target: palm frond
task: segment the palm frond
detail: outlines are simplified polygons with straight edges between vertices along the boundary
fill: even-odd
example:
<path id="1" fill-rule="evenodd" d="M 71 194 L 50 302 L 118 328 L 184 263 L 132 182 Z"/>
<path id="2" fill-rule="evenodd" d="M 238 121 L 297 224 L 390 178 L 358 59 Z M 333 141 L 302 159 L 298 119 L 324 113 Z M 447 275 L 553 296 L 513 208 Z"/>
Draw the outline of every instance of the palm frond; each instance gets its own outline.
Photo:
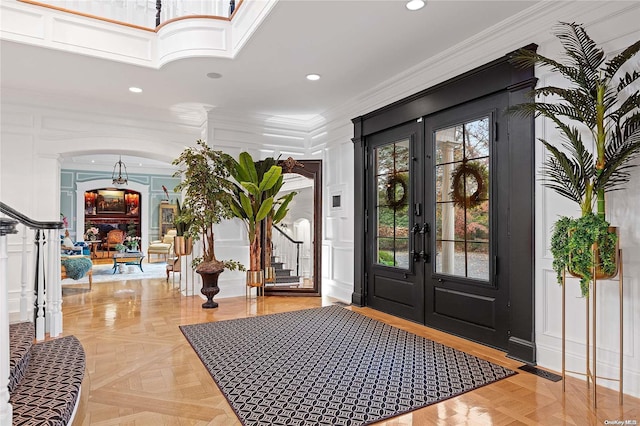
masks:
<path id="1" fill-rule="evenodd" d="M 590 91 L 596 89 L 596 83 L 599 79 L 599 69 L 605 59 L 605 53 L 589 36 L 581 25 L 574 23 L 561 22 L 555 28 L 555 34 L 563 46 L 567 55 L 572 61 L 578 71 L 578 77 L 576 80 L 582 88 L 586 88 Z"/>
<path id="2" fill-rule="evenodd" d="M 640 155 L 640 112 L 633 116 L 631 120 L 627 120 L 624 127 L 617 127 L 611 133 L 608 144 L 605 150 L 605 167 L 597 178 L 594 183 L 594 187 L 603 188 L 608 191 L 618 189 L 629 181 L 630 176 L 628 170 L 636 166 L 630 163 Z"/>
<path id="3" fill-rule="evenodd" d="M 591 93 L 585 91 L 578 88 L 562 88 L 550 86 L 534 89 L 531 94 L 536 97 L 541 96 L 555 96 L 562 99 L 569 105 L 575 109 L 575 114 L 580 117 L 591 126 L 595 121 L 595 108 L 596 100 Z"/>
<path id="4" fill-rule="evenodd" d="M 543 165 L 542 172 L 547 178 L 542 184 L 547 187 L 553 189 L 561 195 L 580 204 L 584 197 L 586 189 L 586 177 L 584 171 L 578 162 L 569 158 L 567 155 L 554 146 L 542 139 L 540 139 L 550 153 Z"/>
<path id="5" fill-rule="evenodd" d="M 621 121 L 625 116 L 634 110 L 640 109 L 640 92 L 636 92 L 630 96 L 622 103 L 618 109 L 609 113 L 608 118 L 612 119 L 617 123 Z"/>
<path id="6" fill-rule="evenodd" d="M 578 77 L 576 70 L 552 59 L 546 57 L 528 49 L 521 49 L 512 55 L 509 61 L 515 66 L 521 68 L 532 67 L 530 66 L 540 65 L 548 67 L 553 71 L 559 72 L 568 79 L 574 82 Z"/>
<path id="7" fill-rule="evenodd" d="M 624 64 L 636 54 L 640 49 L 640 40 L 638 40 L 606 63 L 604 69 L 606 78 L 612 79 Z"/>
<path id="8" fill-rule="evenodd" d="M 576 127 L 572 127 L 559 120 L 555 120 L 556 126 L 564 136 L 564 140 L 563 145 L 572 156 L 582 171 L 582 174 L 587 177 L 593 176 L 595 174 L 595 170 L 593 154 L 586 149 L 579 131 Z"/>
<path id="9" fill-rule="evenodd" d="M 619 83 L 617 89 L 618 92 L 620 92 L 637 80 L 640 78 L 640 72 L 636 70 L 634 70 L 632 74 L 627 73 L 626 72 L 624 76 L 620 78 Z"/>
<path id="10" fill-rule="evenodd" d="M 563 116 L 576 121 L 583 122 L 582 112 L 577 110 L 571 106 L 566 104 L 560 103 L 553 104 L 543 103 L 536 103 L 534 111 L 536 117 L 543 116 L 554 120 L 557 119 L 557 116 Z"/>

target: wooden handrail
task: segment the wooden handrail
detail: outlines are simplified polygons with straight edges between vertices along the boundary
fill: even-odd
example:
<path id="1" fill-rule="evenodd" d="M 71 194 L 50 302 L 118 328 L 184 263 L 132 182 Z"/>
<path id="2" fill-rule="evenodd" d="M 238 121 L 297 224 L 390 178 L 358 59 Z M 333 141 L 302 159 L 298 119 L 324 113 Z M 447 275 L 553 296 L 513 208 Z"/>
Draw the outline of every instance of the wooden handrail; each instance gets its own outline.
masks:
<path id="1" fill-rule="evenodd" d="M 180 17 L 173 18 L 162 23 L 153 28 L 146 27 L 112 19 L 90 14 L 56 6 L 32 0 L 18 0 L 18 1 L 67 13 L 107 22 L 149 32 L 158 32 L 159 29 L 168 24 L 174 22 L 187 19 L 210 19 L 226 21 L 231 21 L 242 4 L 243 0 L 239 1 L 230 17 L 226 17 L 210 15 L 187 15 Z"/>
<path id="2" fill-rule="evenodd" d="M 62 221 L 55 221 L 49 222 L 37 221 L 32 219 L 21 213 L 4 203 L 0 201 L 0 212 L 14 219 L 30 228 L 35 229 L 39 229 L 43 230 L 50 229 L 63 229 L 64 225 Z"/>
<path id="3" fill-rule="evenodd" d="M 278 226 L 274 225 L 272 226 L 291 242 L 297 244 L 304 244 L 304 242 L 302 241 L 298 241 L 294 240 L 287 234 L 281 229 Z"/>
<path id="4" fill-rule="evenodd" d="M 147 31 L 154 32 L 157 30 L 155 29 L 141 26 L 120 21 L 98 16 L 82 12 L 72 10 L 36 1 L 32 0 L 17 0 L 24 3 L 25 3 L 47 8 L 60 11 L 67 13 L 85 17 L 102 21 L 124 26 L 132 28 Z"/>

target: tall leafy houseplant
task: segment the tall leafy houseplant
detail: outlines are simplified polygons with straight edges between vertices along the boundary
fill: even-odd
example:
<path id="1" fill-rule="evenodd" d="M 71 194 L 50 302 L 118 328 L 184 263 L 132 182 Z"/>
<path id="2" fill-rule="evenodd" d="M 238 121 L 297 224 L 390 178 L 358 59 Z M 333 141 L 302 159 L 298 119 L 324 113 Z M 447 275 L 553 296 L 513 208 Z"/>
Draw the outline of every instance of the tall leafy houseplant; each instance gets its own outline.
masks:
<path id="1" fill-rule="evenodd" d="M 262 166 L 259 174 L 256 164 L 250 154 L 242 151 L 237 161 L 229 156 L 230 172 L 237 183 L 229 182 L 234 186 L 230 192 L 231 198 L 230 207 L 234 216 L 244 221 L 247 227 L 250 246 L 250 272 L 262 271 L 261 258 L 261 223 L 271 212 L 274 205 L 274 196 L 271 191 L 282 179 L 282 168 L 276 164 L 264 165 L 264 171 Z"/>
<path id="2" fill-rule="evenodd" d="M 192 247 L 193 237 L 188 236 L 193 220 L 193 215 L 191 211 L 185 207 L 181 206 L 179 199 L 176 199 L 176 214 L 174 217 L 174 226 L 176 230 L 176 236 L 174 240 L 174 250 L 175 254 L 180 256 L 185 255 L 190 255 L 192 251 Z"/>
<path id="3" fill-rule="evenodd" d="M 228 181 L 229 174 L 226 159 L 226 154 L 212 149 L 203 140 L 198 140 L 195 147 L 188 147 L 172 163 L 180 168 L 173 176 L 182 178 L 182 182 L 175 187 L 175 191 L 184 193 L 182 209 L 188 211 L 188 215 L 183 212 L 181 218 L 191 221 L 191 226 L 184 234 L 198 240 L 202 240 L 202 257 L 193 260 L 196 266 L 196 272 L 221 272 L 225 269 L 234 270 L 243 268 L 241 264 L 232 260 L 228 261 L 219 261 L 215 254 L 215 242 L 213 225 L 233 216 L 230 206 L 230 193 L 233 189 L 232 183 Z"/>
<path id="4" fill-rule="evenodd" d="M 277 199 L 275 197 L 281 190 L 284 184 L 284 176 L 282 173 L 275 184 L 263 194 L 263 198 L 273 197 L 274 201 L 271 209 L 264 220 L 265 222 L 264 230 L 265 234 L 264 239 L 265 244 L 264 249 L 264 266 L 265 274 L 271 268 L 272 246 L 272 239 L 273 225 L 281 222 L 285 217 L 288 212 L 288 205 L 297 193 L 293 191 Z M 273 167 L 279 164 L 272 156 L 255 163 L 258 176 L 258 180 L 262 180 L 265 173 Z M 274 279 L 273 275 L 271 278 Z"/>
<path id="5" fill-rule="evenodd" d="M 582 215 L 579 219 L 561 218 L 554 228 L 553 242 L 554 266 L 559 277 L 566 266 L 581 276 L 581 286 L 584 295 L 588 294 L 588 283 L 591 279 L 592 245 L 598 243 L 601 260 L 615 256 L 615 238 L 608 235 L 608 224 L 605 219 L 605 193 L 619 189 L 630 180 L 629 169 L 637 164 L 631 164 L 640 151 L 640 94 L 636 88 L 640 73 L 636 68 L 631 72 L 624 72 L 625 64 L 640 51 L 640 40 L 634 43 L 607 61 L 605 53 L 588 35 L 582 25 L 574 23 L 559 23 L 555 32 L 564 50 L 564 58 L 558 62 L 530 50 L 521 50 L 513 57 L 513 63 L 525 66 L 540 65 L 559 73 L 570 82 L 568 87 L 549 86 L 537 88 L 532 93 L 534 100 L 511 108 L 512 112 L 549 118 L 563 137 L 562 149 L 544 139 L 540 139 L 550 154 L 543 164 L 542 173 L 545 179 L 543 184 L 579 205 Z M 615 275 L 615 263 L 603 260 L 603 272 Z M 581 129 L 589 130 L 590 143 L 594 146 L 594 154 L 585 145 Z M 552 102 L 535 102 L 535 98 L 552 97 Z M 583 265 L 578 270 L 572 269 L 572 263 Z M 593 213 L 597 206 L 597 216 Z"/>

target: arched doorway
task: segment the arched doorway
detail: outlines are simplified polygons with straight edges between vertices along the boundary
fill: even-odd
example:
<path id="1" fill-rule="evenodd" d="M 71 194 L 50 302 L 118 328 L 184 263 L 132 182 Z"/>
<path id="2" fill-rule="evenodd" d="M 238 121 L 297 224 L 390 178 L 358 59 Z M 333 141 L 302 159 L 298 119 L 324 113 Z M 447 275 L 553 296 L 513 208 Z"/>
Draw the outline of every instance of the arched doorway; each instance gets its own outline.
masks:
<path id="1" fill-rule="evenodd" d="M 126 186 L 126 190 L 139 194 L 139 220 L 140 230 L 139 235 L 142 237 L 140 249 L 146 251 L 149 241 L 149 208 L 150 204 L 149 195 L 149 186 L 133 182 L 129 182 Z M 85 224 L 90 216 L 86 214 L 86 209 L 84 193 L 91 192 L 99 188 L 113 188 L 112 180 L 103 179 L 97 179 L 77 183 L 76 188 L 77 193 L 76 200 L 76 229 L 82 232 L 85 228 Z"/>

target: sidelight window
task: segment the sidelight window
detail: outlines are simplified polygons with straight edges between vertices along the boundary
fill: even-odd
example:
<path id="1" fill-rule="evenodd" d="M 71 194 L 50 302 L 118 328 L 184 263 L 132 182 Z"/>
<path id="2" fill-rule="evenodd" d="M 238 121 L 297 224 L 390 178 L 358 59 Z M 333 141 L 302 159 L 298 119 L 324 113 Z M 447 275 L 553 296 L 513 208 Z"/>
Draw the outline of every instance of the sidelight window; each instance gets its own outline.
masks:
<path id="1" fill-rule="evenodd" d="M 410 139 L 399 141 L 374 148 L 375 168 L 375 179 L 377 187 L 376 218 L 376 263 L 383 265 L 408 269 L 409 261 L 409 220 L 410 182 L 409 177 Z"/>
<path id="2" fill-rule="evenodd" d="M 436 217 L 435 232 L 436 254 L 435 271 L 438 273 L 489 281 L 490 213 L 489 181 L 490 177 L 490 117 L 486 117 L 462 123 L 434 132 L 435 152 L 435 213 Z"/>

